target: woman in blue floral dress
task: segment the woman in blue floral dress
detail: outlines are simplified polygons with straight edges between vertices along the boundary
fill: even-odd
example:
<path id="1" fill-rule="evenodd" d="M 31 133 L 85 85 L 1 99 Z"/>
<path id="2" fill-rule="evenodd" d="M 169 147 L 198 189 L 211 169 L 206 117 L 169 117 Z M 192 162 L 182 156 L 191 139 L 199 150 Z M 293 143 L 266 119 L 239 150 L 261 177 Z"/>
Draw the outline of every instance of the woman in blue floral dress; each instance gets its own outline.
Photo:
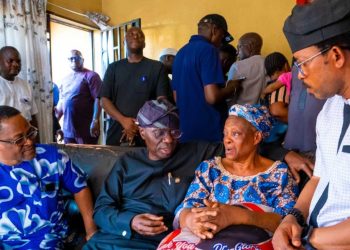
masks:
<path id="1" fill-rule="evenodd" d="M 202 239 L 210 239 L 218 232 L 228 226 L 242 224 L 256 226 L 274 233 L 283 216 L 294 206 L 298 193 L 297 185 L 291 176 L 285 163 L 272 161 L 259 155 L 258 146 L 261 141 L 268 136 L 273 122 L 265 106 L 235 105 L 229 109 L 229 116 L 225 124 L 224 132 L 225 158 L 218 157 L 202 162 L 196 170 L 195 177 L 189 188 L 184 200 L 177 209 L 174 225 L 178 224 L 182 228 L 186 227 Z M 235 206 L 247 202 L 269 207 L 271 212 L 261 213 Z"/>

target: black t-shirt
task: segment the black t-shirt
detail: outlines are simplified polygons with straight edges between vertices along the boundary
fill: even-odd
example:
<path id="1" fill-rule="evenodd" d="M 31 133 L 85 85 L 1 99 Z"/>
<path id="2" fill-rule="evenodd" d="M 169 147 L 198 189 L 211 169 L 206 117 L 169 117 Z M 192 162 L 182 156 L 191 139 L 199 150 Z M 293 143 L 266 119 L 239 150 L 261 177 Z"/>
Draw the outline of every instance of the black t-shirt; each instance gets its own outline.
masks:
<path id="1" fill-rule="evenodd" d="M 169 89 L 169 81 L 162 63 L 144 57 L 139 63 L 129 63 L 127 59 L 120 60 L 109 65 L 105 74 L 101 91 L 99 96 L 108 98 L 123 115 L 129 117 L 136 117 L 139 110 L 146 101 L 154 99 L 160 96 L 167 96 Z M 108 130 L 106 145 L 120 145 L 119 141 L 121 136 L 122 126 L 115 120 L 111 119 Z"/>

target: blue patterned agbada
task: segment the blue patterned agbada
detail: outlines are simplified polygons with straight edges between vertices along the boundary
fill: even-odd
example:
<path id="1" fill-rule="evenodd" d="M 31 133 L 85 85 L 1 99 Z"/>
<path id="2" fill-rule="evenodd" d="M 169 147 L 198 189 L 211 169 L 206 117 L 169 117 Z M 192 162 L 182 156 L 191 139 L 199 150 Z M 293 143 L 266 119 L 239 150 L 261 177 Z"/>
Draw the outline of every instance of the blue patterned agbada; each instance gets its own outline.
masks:
<path id="1" fill-rule="evenodd" d="M 183 208 L 204 207 L 203 199 L 207 199 L 213 202 L 219 202 L 225 204 L 239 204 L 245 202 L 249 202 L 264 205 L 273 208 L 273 211 L 283 216 L 295 205 L 298 193 L 298 188 L 296 183 L 288 172 L 288 166 L 284 163 L 280 162 L 276 162 L 265 171 L 252 176 L 237 176 L 228 172 L 222 165 L 220 156 L 215 158 L 201 163 L 196 170 L 195 177 L 190 186 L 184 200 L 177 208 L 175 214 L 178 214 Z"/>
<path id="2" fill-rule="evenodd" d="M 67 223 L 64 218 L 63 214 L 64 208 L 62 189 L 63 188 L 73 193 L 77 193 L 86 187 L 86 176 L 79 168 L 75 166 L 64 152 L 58 150 L 55 146 L 45 145 L 37 145 L 36 150 L 37 155 L 32 161 L 25 161 L 15 166 L 8 166 L 0 163 L 0 249 L 62 249 L 62 240 L 66 237 L 67 229 Z"/>

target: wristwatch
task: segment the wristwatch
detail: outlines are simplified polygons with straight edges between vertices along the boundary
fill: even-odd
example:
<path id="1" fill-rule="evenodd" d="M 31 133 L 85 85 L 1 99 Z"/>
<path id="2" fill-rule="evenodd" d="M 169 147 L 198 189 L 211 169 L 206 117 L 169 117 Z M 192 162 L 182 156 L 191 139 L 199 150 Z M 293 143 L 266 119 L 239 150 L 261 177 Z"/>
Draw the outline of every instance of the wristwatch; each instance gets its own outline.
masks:
<path id="1" fill-rule="evenodd" d="M 301 240 L 302 244 L 306 250 L 316 250 L 316 248 L 310 243 L 309 239 L 312 233 L 314 228 L 311 225 L 307 225 L 303 228 L 301 236 Z"/>
<path id="2" fill-rule="evenodd" d="M 293 208 L 286 214 L 288 215 L 290 215 L 288 214 L 293 215 L 296 219 L 299 225 L 304 228 L 306 226 L 305 219 L 302 213 L 299 209 L 295 208 Z"/>
<path id="3" fill-rule="evenodd" d="M 316 250 L 309 241 L 309 238 L 312 233 L 313 229 L 313 226 L 309 225 L 306 224 L 305 219 L 303 215 L 300 210 L 296 208 L 292 208 L 287 214 L 287 215 L 289 214 L 293 215 L 296 219 L 298 224 L 304 229 L 302 229 L 301 240 L 302 244 L 306 250 Z"/>

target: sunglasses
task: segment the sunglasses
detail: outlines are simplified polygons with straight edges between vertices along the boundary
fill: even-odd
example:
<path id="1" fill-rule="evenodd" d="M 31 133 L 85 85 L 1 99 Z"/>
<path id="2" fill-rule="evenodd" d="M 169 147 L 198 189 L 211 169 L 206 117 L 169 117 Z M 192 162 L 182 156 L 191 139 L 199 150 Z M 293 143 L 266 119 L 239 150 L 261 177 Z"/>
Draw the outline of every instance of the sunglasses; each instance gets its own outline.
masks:
<path id="1" fill-rule="evenodd" d="M 79 61 L 83 59 L 83 58 L 79 56 L 75 56 L 73 57 L 69 57 L 68 60 L 72 62 L 73 61 Z"/>

